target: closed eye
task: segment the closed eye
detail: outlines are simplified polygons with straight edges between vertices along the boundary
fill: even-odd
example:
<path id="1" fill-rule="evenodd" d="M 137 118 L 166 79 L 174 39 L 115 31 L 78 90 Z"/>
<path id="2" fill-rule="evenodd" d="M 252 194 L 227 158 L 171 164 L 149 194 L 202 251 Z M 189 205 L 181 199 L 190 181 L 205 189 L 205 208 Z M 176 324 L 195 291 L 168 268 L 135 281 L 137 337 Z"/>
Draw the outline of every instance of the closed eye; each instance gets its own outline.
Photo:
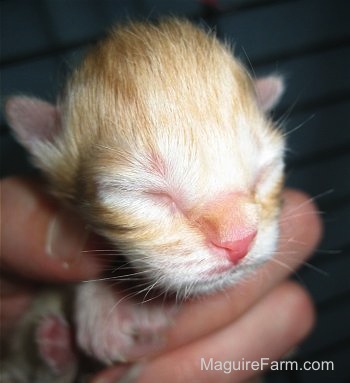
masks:
<path id="1" fill-rule="evenodd" d="M 173 201 L 172 197 L 166 192 L 148 191 L 143 193 L 145 194 L 145 195 L 158 203 L 166 203 L 164 204 L 172 203 Z"/>
<path id="2" fill-rule="evenodd" d="M 270 164 L 266 165 L 259 170 L 255 178 L 254 185 L 255 188 L 260 184 L 266 179 L 273 169 L 273 164 Z"/>
<path id="3" fill-rule="evenodd" d="M 263 166 L 257 173 L 254 182 L 254 189 L 256 189 L 260 185 L 266 182 L 270 177 L 274 178 L 275 175 L 280 175 L 283 169 L 283 162 L 280 160 L 275 160 Z"/>
<path id="4" fill-rule="evenodd" d="M 180 210 L 178 204 L 173 196 L 172 197 L 169 193 L 162 191 L 147 191 L 149 192 L 144 192 L 145 195 L 158 205 L 161 205 L 167 207 L 171 210 L 172 213 L 176 213 Z"/>

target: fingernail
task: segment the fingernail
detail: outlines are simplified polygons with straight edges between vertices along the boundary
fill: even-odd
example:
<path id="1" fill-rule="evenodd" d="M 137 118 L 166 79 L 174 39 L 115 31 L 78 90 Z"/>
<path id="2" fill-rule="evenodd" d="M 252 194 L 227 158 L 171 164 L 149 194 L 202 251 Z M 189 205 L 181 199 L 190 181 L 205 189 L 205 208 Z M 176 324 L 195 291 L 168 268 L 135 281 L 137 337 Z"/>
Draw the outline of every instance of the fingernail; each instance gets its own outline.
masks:
<path id="1" fill-rule="evenodd" d="M 62 261 L 64 267 L 68 267 L 78 259 L 85 244 L 88 236 L 88 230 L 85 225 L 73 212 L 61 209 L 63 210 L 58 211 L 49 224 L 48 228 L 46 246 L 46 252 L 50 257 L 58 259 Z"/>

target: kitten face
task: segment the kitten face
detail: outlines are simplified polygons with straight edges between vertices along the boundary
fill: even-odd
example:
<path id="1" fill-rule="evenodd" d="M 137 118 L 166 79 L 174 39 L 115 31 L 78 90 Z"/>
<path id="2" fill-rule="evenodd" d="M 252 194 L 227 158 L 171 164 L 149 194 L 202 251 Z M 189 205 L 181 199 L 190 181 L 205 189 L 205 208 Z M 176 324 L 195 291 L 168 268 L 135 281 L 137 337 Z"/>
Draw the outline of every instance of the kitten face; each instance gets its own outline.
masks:
<path id="1" fill-rule="evenodd" d="M 163 288 L 187 292 L 190 286 L 193 293 L 199 293 L 222 287 L 227 283 L 234 283 L 250 270 L 265 261 L 274 251 L 278 234 L 277 220 L 280 202 L 279 198 L 282 182 L 282 142 L 264 122 L 259 128 L 266 135 L 259 137 L 253 136 L 247 124 L 242 127 L 232 126 L 227 129 L 226 134 L 222 134 L 224 123 L 208 127 L 207 135 L 203 133 L 203 125 L 195 121 L 190 126 L 195 132 L 196 139 L 188 145 L 178 144 L 178 135 L 166 130 L 167 145 L 161 140 L 152 143 L 152 149 L 129 148 L 128 152 L 134 150 L 130 163 L 122 167 L 106 167 L 104 171 L 96 170 L 96 201 L 101 209 L 102 223 L 107 221 L 112 225 L 111 229 L 102 228 L 101 232 L 127 251 L 130 260 L 140 270 L 148 270 L 150 276 Z M 238 261 L 230 257 L 225 244 L 225 240 L 239 243 L 238 239 L 247 237 L 250 233 L 255 234 L 246 256 Z M 111 155 L 109 163 L 113 162 L 113 146 L 106 147 L 106 152 L 101 153 L 101 162 Z M 233 136 L 230 129 L 237 130 Z"/>
<path id="2" fill-rule="evenodd" d="M 38 165 L 49 175 L 56 194 L 77 206 L 97 230 L 123 250 L 130 261 L 138 269 L 144 271 L 156 286 L 185 295 L 208 292 L 238 280 L 250 270 L 265 261 L 274 251 L 278 234 L 277 222 L 283 169 L 283 138 L 263 112 L 277 101 L 282 89 L 281 80 L 275 77 L 254 84 L 244 69 L 227 48 L 210 36 L 186 22 L 168 21 L 156 27 L 138 24 L 116 30 L 86 57 L 80 68 L 73 74 L 60 107 L 62 130 L 52 139 L 29 140 Z"/>

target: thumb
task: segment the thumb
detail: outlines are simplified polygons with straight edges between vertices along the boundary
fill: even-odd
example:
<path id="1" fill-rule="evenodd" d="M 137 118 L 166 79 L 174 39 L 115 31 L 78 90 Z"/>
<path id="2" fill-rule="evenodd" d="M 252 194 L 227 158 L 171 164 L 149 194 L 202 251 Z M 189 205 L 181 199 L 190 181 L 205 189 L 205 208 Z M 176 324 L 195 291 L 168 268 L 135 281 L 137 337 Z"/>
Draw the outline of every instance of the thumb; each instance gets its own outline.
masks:
<path id="1" fill-rule="evenodd" d="M 1 266 L 4 271 L 39 280 L 56 282 L 61 281 L 72 281 L 96 277 L 101 268 L 92 253 L 81 251 L 88 246 L 89 233 L 84 224 L 74 213 L 61 208 L 51 199 L 43 193 L 39 183 L 18 177 L 11 177 L 1 181 L 1 214 L 2 218 L 1 233 Z"/>

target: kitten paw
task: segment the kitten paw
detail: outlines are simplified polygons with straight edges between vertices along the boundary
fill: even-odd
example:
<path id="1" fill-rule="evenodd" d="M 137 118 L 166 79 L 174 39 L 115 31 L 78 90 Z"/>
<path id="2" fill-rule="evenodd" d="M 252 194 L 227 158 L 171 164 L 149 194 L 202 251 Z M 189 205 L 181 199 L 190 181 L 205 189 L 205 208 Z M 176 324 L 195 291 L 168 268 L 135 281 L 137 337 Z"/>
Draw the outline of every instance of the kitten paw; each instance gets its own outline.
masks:
<path id="1" fill-rule="evenodd" d="M 164 345 L 165 338 L 161 335 L 171 325 L 171 310 L 161 306 L 146 304 L 136 304 L 125 299 L 107 286 L 100 283 L 96 285 L 91 284 L 83 286 L 78 293 L 77 302 L 77 341 L 80 347 L 89 355 L 107 364 L 119 361 L 120 362 L 132 361 L 143 355 L 157 351 Z"/>
<path id="2" fill-rule="evenodd" d="M 54 373 L 61 374 L 71 369 L 71 367 L 76 363 L 76 355 L 75 355 L 71 329 L 70 325 L 60 316 L 55 314 L 50 314 L 42 318 L 36 330 L 36 341 L 41 359 L 45 362 L 47 366 L 51 368 Z"/>

